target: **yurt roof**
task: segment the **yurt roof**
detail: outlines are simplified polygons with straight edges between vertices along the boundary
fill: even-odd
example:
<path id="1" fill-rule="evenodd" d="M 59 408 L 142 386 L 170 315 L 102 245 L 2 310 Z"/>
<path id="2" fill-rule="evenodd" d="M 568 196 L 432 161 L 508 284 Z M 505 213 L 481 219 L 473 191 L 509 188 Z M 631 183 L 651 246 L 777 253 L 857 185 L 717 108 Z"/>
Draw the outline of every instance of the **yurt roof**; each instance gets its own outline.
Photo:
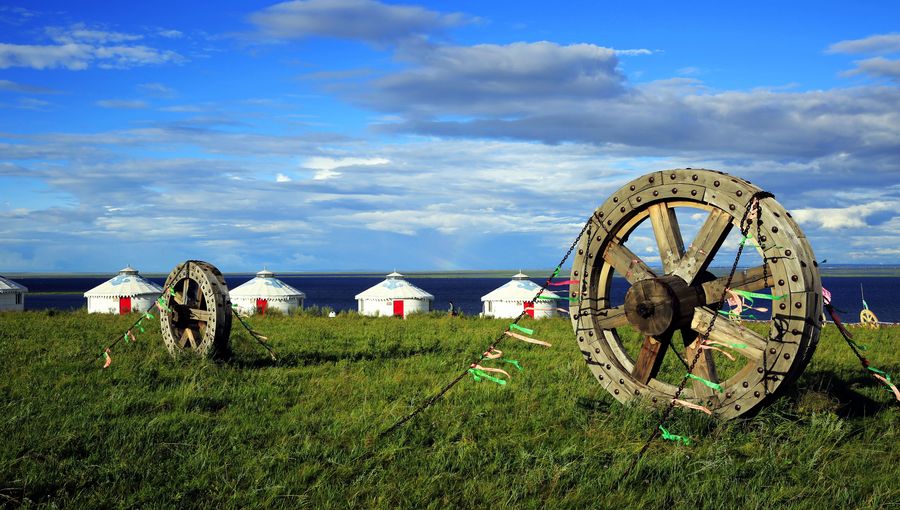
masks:
<path id="1" fill-rule="evenodd" d="M 385 280 L 374 286 L 356 295 L 354 299 L 382 300 L 405 299 L 418 299 L 433 300 L 434 296 L 427 292 L 403 279 L 403 275 L 397 272 L 394 272 L 387 275 Z"/>
<path id="2" fill-rule="evenodd" d="M 265 269 L 256 273 L 256 277 L 229 291 L 230 297 L 257 298 L 269 298 L 307 297 L 304 293 L 276 278 L 274 273 Z"/>
<path id="3" fill-rule="evenodd" d="M 92 289 L 84 293 L 84 297 L 129 297 L 145 295 L 159 294 L 163 291 L 160 286 L 150 281 L 139 275 L 137 270 L 128 266 L 119 271 L 116 276 Z"/>
<path id="4" fill-rule="evenodd" d="M 24 292 L 28 291 L 27 287 L 6 278 L 0 276 L 0 293 Z"/>
<path id="5" fill-rule="evenodd" d="M 512 280 L 482 297 L 481 301 L 503 301 L 524 302 L 531 301 L 542 287 L 528 279 L 528 276 L 520 272 L 512 277 Z M 563 299 L 556 294 L 545 289 L 541 296 L 554 299 Z"/>

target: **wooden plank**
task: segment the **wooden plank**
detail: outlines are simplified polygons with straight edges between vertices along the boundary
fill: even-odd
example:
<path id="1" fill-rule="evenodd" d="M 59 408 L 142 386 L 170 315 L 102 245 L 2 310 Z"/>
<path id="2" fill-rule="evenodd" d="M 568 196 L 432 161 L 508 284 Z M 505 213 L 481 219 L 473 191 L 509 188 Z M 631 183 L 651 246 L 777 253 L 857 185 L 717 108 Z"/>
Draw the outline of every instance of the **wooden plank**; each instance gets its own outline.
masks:
<path id="1" fill-rule="evenodd" d="M 591 317 L 594 325 L 601 329 L 612 329 L 624 326 L 629 324 L 625 311 L 625 306 L 622 305 L 612 308 L 592 309 L 588 308 L 582 308 L 576 316 Z"/>
<path id="2" fill-rule="evenodd" d="M 706 269 L 719 249 L 732 228 L 731 217 L 729 213 L 719 209 L 713 209 L 702 226 L 673 273 L 691 284 L 697 276 Z"/>
<path id="3" fill-rule="evenodd" d="M 646 384 L 651 378 L 656 376 L 658 372 L 664 357 L 664 351 L 669 338 L 662 337 L 658 339 L 647 335 L 642 346 L 632 372 L 632 375 L 639 383 Z"/>
<path id="4" fill-rule="evenodd" d="M 676 269 L 684 254 L 684 247 L 681 233 L 674 209 L 668 207 L 665 202 L 650 205 L 649 210 L 650 218 L 665 273 L 670 274 Z"/>
<path id="5" fill-rule="evenodd" d="M 602 258 L 632 284 L 642 280 L 655 277 L 655 274 L 639 257 L 626 247 L 614 241 L 608 244 Z"/>
<path id="6" fill-rule="evenodd" d="M 716 321 L 714 327 L 709 336 L 710 340 L 724 343 L 729 345 L 728 349 L 737 352 L 751 360 L 757 362 L 762 359 L 764 350 L 767 345 L 767 340 L 757 333 L 734 322 L 721 315 Z M 715 313 L 704 307 L 697 307 L 694 312 L 694 316 L 690 328 L 701 334 L 705 333 Z"/>
<path id="7" fill-rule="evenodd" d="M 189 311 L 189 319 L 196 320 L 205 322 L 209 322 L 212 316 L 212 315 L 209 311 L 192 308 Z"/>
<path id="8" fill-rule="evenodd" d="M 774 286 L 774 279 L 770 271 L 766 274 L 765 268 L 761 265 L 741 272 L 736 272 L 731 283 L 731 288 L 750 291 L 756 291 Z M 704 283 L 701 286 L 705 294 L 706 304 L 717 304 L 721 298 L 728 278 L 725 276 L 712 281 Z"/>
<path id="9" fill-rule="evenodd" d="M 700 353 L 696 363 L 691 373 L 696 376 L 701 377 L 711 382 L 719 383 L 719 380 L 711 350 L 706 350 L 700 349 Z M 685 357 L 688 364 L 692 362 L 697 354 L 699 347 L 699 343 L 697 340 L 699 334 L 691 330 L 683 330 L 682 334 L 686 348 Z M 691 378 L 692 387 L 696 398 L 700 398 L 705 400 L 716 395 L 716 391 L 699 381 Z"/>

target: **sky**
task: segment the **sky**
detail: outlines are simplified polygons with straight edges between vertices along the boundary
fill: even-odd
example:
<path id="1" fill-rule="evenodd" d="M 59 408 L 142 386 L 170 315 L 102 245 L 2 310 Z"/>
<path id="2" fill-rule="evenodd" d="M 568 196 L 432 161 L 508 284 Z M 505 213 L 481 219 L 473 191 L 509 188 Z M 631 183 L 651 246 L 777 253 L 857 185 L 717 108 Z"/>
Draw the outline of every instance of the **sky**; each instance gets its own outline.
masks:
<path id="1" fill-rule="evenodd" d="M 208 260 L 224 271 L 403 271 L 555 267 L 591 213 L 625 182 L 652 171 L 686 167 L 715 169 L 740 176 L 771 192 L 796 217 L 820 261 L 855 264 L 900 264 L 900 4 L 894 1 L 810 2 L 382 2 L 374 0 L 302 0 L 286 2 L 29 2 L 0 4 L 0 272 L 109 272 L 130 263 L 141 270 L 166 272 L 185 259 Z"/>

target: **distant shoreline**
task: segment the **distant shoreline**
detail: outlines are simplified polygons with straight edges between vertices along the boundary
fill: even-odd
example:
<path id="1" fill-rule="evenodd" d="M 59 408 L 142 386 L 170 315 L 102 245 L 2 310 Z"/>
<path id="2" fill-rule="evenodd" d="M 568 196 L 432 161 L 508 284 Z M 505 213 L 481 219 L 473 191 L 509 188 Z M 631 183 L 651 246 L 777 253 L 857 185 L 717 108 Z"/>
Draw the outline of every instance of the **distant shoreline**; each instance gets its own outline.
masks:
<path id="1" fill-rule="evenodd" d="M 900 266 L 834 265 L 820 268 L 822 276 L 831 277 L 900 277 Z M 402 271 L 407 278 L 507 278 L 520 271 L 519 269 L 506 270 L 469 270 L 447 271 Z M 390 271 L 362 271 L 280 272 L 275 272 L 279 276 L 292 277 L 381 278 Z M 55 273 L 27 272 L 16 272 L 0 273 L 9 278 L 105 278 L 117 273 L 115 270 L 106 273 L 92 272 Z M 523 269 L 521 271 L 536 279 L 546 278 L 552 273 L 553 269 Z M 150 272 L 140 274 L 150 278 L 166 278 L 170 273 Z M 226 276 L 254 276 L 256 272 L 225 272 Z M 730 268 L 720 267 L 710 269 L 715 275 L 726 275 Z M 571 269 L 563 269 L 559 275 L 568 275 Z"/>

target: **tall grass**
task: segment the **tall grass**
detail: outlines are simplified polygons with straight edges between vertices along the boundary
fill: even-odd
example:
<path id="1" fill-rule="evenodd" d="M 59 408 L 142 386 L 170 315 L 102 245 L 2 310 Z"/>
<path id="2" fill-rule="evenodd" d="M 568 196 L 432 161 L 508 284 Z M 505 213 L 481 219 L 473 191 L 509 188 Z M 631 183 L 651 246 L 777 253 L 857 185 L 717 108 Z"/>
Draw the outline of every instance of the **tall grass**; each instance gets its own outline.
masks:
<path id="1" fill-rule="evenodd" d="M 900 486 L 897 482 L 898 409 L 889 393 L 865 375 L 832 326 L 827 327 L 811 364 L 794 389 L 753 417 L 720 424 L 697 412 L 677 410 L 668 428 L 693 440 L 689 448 L 657 439 L 627 482 L 613 486 L 656 424 L 656 414 L 646 408 L 618 404 L 589 376 L 566 319 L 528 321 L 538 337 L 554 344 L 551 350 L 506 340 L 501 348 L 525 367 L 504 387 L 467 378 L 431 409 L 379 442 L 376 435 L 456 376 L 507 324 L 500 320 L 415 315 L 406 320 L 362 317 L 354 314 L 251 317 L 253 326 L 271 338 L 282 359 L 273 363 L 236 323 L 232 333 L 234 356 L 229 362 L 169 358 L 154 324 L 132 344 L 119 343 L 108 370 L 98 361 L 86 369 L 85 362 L 100 355 L 102 344 L 128 327 L 134 318 L 70 313 L 0 313 L 0 503 L 63 506 L 369 508 L 567 508 L 885 508 L 900 505 Z M 868 357 L 880 368 L 900 374 L 897 329 L 855 330 L 858 340 L 869 345 Z"/>

